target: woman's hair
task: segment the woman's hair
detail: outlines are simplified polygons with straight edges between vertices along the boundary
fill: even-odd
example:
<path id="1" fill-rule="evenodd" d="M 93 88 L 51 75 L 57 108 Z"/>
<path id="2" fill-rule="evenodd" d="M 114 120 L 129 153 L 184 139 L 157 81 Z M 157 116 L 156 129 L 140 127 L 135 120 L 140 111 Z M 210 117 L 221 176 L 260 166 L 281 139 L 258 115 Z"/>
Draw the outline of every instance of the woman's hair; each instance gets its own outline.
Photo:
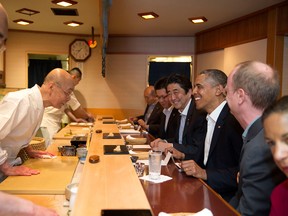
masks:
<path id="1" fill-rule="evenodd" d="M 285 96 L 284 96 L 277 101 L 273 103 L 264 110 L 262 117 L 262 121 L 265 121 L 271 114 L 276 113 L 280 113 L 278 114 L 284 113 L 288 113 L 288 95 L 287 95 Z"/>

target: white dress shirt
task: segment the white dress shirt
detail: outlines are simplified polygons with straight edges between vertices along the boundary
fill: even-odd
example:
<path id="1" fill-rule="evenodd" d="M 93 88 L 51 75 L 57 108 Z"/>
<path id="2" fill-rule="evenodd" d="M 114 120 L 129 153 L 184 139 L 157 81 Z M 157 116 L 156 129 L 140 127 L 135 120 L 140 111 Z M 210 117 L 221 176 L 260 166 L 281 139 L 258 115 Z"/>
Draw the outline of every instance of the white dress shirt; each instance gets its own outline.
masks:
<path id="1" fill-rule="evenodd" d="M 13 161 L 17 156 L 19 152 L 23 147 L 27 147 L 29 143 L 36 133 L 40 125 L 43 115 L 44 109 L 42 96 L 40 92 L 39 88 L 36 84 L 35 86 L 31 88 L 9 93 L 6 95 L 0 103 L 0 146 L 2 150 L 0 154 L 0 160 L 2 164 L 7 160 L 9 162 Z M 3 154 L 3 150 L 7 152 Z"/>
<path id="2" fill-rule="evenodd" d="M 206 117 L 207 123 L 207 130 L 205 139 L 204 152 L 204 165 L 206 165 L 208 158 L 211 145 L 211 143 L 215 126 L 218 118 L 223 108 L 227 102 L 225 101 L 223 101 L 214 111 L 209 114 L 208 113 Z"/>
<path id="3" fill-rule="evenodd" d="M 79 108 L 81 104 L 79 102 L 76 97 L 74 93 L 72 92 L 70 99 L 66 104 L 59 109 L 55 108 L 51 106 L 50 107 L 46 107 L 44 113 L 43 118 L 41 123 L 41 127 L 47 128 L 48 134 L 49 132 L 49 137 L 46 138 L 49 139 L 48 144 L 49 145 L 52 140 L 54 135 L 61 129 L 61 124 L 65 109 L 70 107 L 73 111 Z"/>
<path id="4" fill-rule="evenodd" d="M 165 131 L 166 131 L 170 116 L 174 107 L 172 106 L 168 108 L 169 109 L 165 108 L 163 110 L 163 112 L 165 116 Z"/>

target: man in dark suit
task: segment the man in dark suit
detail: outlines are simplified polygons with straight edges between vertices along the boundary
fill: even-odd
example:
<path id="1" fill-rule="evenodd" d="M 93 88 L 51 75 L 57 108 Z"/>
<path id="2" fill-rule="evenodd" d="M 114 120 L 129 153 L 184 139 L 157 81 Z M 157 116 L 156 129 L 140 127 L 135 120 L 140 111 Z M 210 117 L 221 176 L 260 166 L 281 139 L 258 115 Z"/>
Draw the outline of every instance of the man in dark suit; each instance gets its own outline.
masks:
<path id="1" fill-rule="evenodd" d="M 221 195 L 228 202 L 237 191 L 237 174 L 239 170 L 239 161 L 242 144 L 242 134 L 243 130 L 238 122 L 230 112 L 230 110 L 225 99 L 226 95 L 225 88 L 227 81 L 227 77 L 225 73 L 219 70 L 213 69 L 201 71 L 195 81 L 195 86 L 193 90 L 193 95 L 195 99 L 196 107 L 199 110 L 203 110 L 207 112 L 206 123 L 205 121 L 206 134 L 202 142 L 199 142 L 199 154 L 195 156 L 192 152 L 191 145 L 187 145 L 187 148 L 183 150 L 181 154 L 175 150 L 172 150 L 174 156 L 186 160 L 182 162 L 182 168 L 187 175 L 202 179 L 206 181 L 208 185 Z"/>
<path id="2" fill-rule="evenodd" d="M 205 132 L 202 125 L 205 120 L 205 115 L 200 112 L 196 110 L 194 98 L 193 100 L 192 95 L 192 84 L 190 80 L 186 77 L 177 74 L 173 74 L 168 77 L 166 85 L 166 91 L 167 89 L 169 99 L 173 106 L 179 111 L 180 115 L 178 119 L 177 125 L 175 125 L 176 131 L 175 138 L 167 139 L 168 140 L 157 139 L 151 142 L 151 147 L 158 150 L 165 151 L 166 148 L 175 147 L 180 149 L 186 145 L 192 145 L 197 142 L 196 140 L 203 138 L 203 132 Z M 198 146 L 197 144 L 193 150 L 195 153 L 198 152 Z"/>
<path id="3" fill-rule="evenodd" d="M 159 135 L 158 137 L 165 140 L 170 139 L 174 139 L 174 138 L 176 134 L 175 124 L 176 126 L 179 118 L 179 113 L 177 109 L 172 105 L 170 101 L 167 93 L 166 88 L 167 77 L 163 77 L 156 82 L 154 86 L 156 94 L 157 97 L 159 102 L 163 108 L 163 112 L 161 114 L 161 120 L 159 130 Z"/>
<path id="4" fill-rule="evenodd" d="M 144 114 L 145 115 L 139 116 L 133 121 L 137 121 L 137 122 L 141 127 L 143 129 L 147 131 L 152 135 L 155 137 L 158 137 L 161 118 L 161 114 L 163 110 L 163 108 L 160 103 L 159 103 L 155 93 L 154 86 L 148 86 L 144 91 L 144 97 L 147 104 Z"/>
<path id="5" fill-rule="evenodd" d="M 249 61 L 238 64 L 229 75 L 227 85 L 227 101 L 232 113 L 239 122 L 244 130 L 243 137 L 243 146 L 240 158 L 240 170 L 238 190 L 235 196 L 231 199 L 230 204 L 239 211 L 242 216 L 259 215 L 269 215 L 270 207 L 270 196 L 273 188 L 285 179 L 285 177 L 275 164 L 269 147 L 265 141 L 263 126 L 261 121 L 261 117 L 264 109 L 276 100 L 279 93 L 280 86 L 277 72 L 266 64 L 256 61 Z"/>

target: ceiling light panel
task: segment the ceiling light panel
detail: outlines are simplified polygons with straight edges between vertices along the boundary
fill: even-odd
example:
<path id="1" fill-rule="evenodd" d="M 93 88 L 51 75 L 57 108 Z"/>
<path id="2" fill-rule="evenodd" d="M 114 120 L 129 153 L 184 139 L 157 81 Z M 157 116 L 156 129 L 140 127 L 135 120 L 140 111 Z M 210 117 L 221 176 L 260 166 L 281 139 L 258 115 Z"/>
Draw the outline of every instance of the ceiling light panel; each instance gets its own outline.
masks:
<path id="1" fill-rule="evenodd" d="M 54 0 L 51 2 L 60 6 L 67 7 L 77 4 L 78 2 L 71 0 Z"/>
<path id="2" fill-rule="evenodd" d="M 139 16 L 144 19 L 146 20 L 151 19 L 153 19 L 159 17 L 159 15 L 153 12 L 146 12 L 144 13 L 138 13 L 138 17 Z"/>
<path id="3" fill-rule="evenodd" d="M 22 19 L 16 19 L 18 20 L 14 20 L 12 21 L 20 25 L 28 25 L 33 23 L 33 21 Z"/>
<path id="4" fill-rule="evenodd" d="M 26 8 L 21 8 L 23 9 L 16 10 L 16 12 L 26 15 L 30 15 L 28 16 L 34 15 L 41 12 L 34 10 Z"/>
<path id="5" fill-rule="evenodd" d="M 188 21 L 189 19 L 192 23 L 197 24 L 207 22 L 207 17 L 206 19 L 203 15 L 202 17 L 196 17 L 188 18 Z"/>
<path id="6" fill-rule="evenodd" d="M 72 21 L 67 21 L 69 22 L 64 22 L 64 24 L 70 26 L 71 27 L 75 27 L 79 26 L 83 24 L 82 22 Z"/>

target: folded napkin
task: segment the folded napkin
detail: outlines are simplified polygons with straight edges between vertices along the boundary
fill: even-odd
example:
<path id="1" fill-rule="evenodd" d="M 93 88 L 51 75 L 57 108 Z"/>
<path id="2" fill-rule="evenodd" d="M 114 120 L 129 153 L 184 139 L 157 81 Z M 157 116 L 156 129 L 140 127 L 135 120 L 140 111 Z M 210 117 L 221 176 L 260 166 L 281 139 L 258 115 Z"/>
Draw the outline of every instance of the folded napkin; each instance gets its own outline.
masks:
<path id="1" fill-rule="evenodd" d="M 127 123 L 129 121 L 126 119 L 122 119 L 124 120 L 117 120 L 114 122 L 119 123 Z"/>
<path id="2" fill-rule="evenodd" d="M 138 179 L 140 179 L 148 181 L 155 183 L 161 183 L 172 179 L 171 177 L 163 175 L 160 175 L 160 178 L 156 180 L 152 179 L 150 179 L 149 175 L 145 175 L 147 176 L 143 176 Z"/>
<path id="3" fill-rule="evenodd" d="M 186 212 L 180 213 L 168 213 L 170 214 L 162 212 L 161 212 L 157 215 L 160 216 L 213 216 L 212 212 L 209 209 L 205 208 L 204 209 L 198 212 L 194 213 L 184 213 Z"/>
<path id="4" fill-rule="evenodd" d="M 127 123 L 125 124 L 118 124 L 119 129 L 130 129 L 134 128 L 134 125 L 133 127 L 131 123 Z"/>
<path id="5" fill-rule="evenodd" d="M 140 131 L 132 129 L 119 129 L 119 132 L 122 134 L 140 134 Z"/>
<path id="6" fill-rule="evenodd" d="M 125 126 L 132 126 L 132 124 L 130 123 L 119 123 L 121 124 L 117 124 L 122 127 Z"/>
<path id="7" fill-rule="evenodd" d="M 133 136 L 130 135 L 126 136 L 126 141 L 130 144 L 145 144 L 147 142 L 147 138 L 142 138 L 144 137 L 139 138 L 131 137 Z M 148 146 L 150 147 L 149 144 Z"/>

